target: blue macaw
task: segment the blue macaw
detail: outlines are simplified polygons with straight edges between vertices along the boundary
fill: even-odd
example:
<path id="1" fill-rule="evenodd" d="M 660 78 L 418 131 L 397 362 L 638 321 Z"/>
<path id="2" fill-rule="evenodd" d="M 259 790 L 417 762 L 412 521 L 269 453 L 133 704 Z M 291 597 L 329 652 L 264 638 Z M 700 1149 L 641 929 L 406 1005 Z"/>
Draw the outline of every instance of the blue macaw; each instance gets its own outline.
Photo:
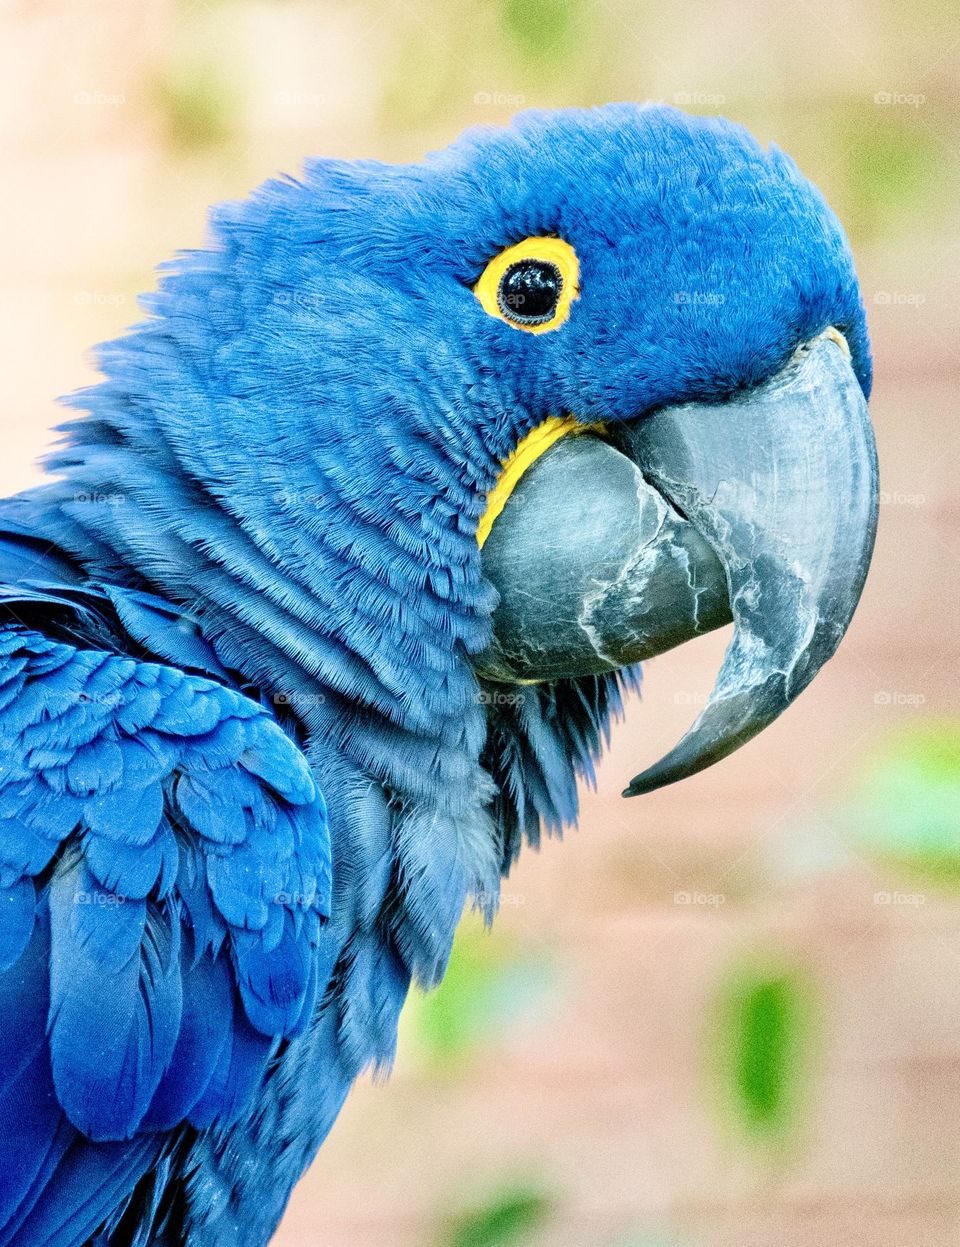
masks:
<path id="1" fill-rule="evenodd" d="M 642 659 L 732 619 L 734 634 L 710 701 L 677 748 L 630 783 L 635 794 L 693 773 L 748 740 L 797 696 L 840 642 L 864 582 L 876 524 L 877 474 L 866 404 L 871 368 L 864 314 L 849 248 L 831 210 L 788 158 L 731 124 L 656 106 L 615 105 L 592 110 L 524 113 L 508 128 L 471 131 L 448 149 L 411 166 L 319 160 L 213 212 L 209 245 L 175 259 L 144 306 L 150 318 L 99 351 L 104 380 L 68 401 L 79 409 L 47 463 L 55 477 L 0 507 L 0 1245 L 265 1244 L 360 1071 L 389 1066 L 409 985 L 440 980 L 465 903 L 494 915 L 500 881 L 521 847 L 576 820 L 578 778 L 587 780 Z"/>

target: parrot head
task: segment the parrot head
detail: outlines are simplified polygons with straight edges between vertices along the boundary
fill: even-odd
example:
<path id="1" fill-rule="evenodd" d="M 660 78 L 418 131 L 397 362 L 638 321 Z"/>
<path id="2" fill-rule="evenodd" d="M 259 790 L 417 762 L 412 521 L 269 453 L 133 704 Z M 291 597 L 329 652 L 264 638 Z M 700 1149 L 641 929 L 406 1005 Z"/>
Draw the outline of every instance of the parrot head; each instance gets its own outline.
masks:
<path id="1" fill-rule="evenodd" d="M 870 560 L 877 516 L 877 470 L 866 402 L 872 374 L 863 308 L 848 244 L 826 202 L 782 152 L 762 148 L 738 126 L 657 106 L 614 105 L 590 111 L 525 112 L 506 129 L 479 129 L 415 166 L 315 161 L 299 180 L 271 181 L 243 203 L 220 206 L 212 217 L 216 247 L 186 255 L 147 306 L 158 315 L 140 333 L 103 353 L 109 379 L 95 404 L 111 412 L 98 448 L 139 437 L 147 457 L 175 459 L 272 562 L 291 566 L 303 587 L 334 551 L 340 570 L 325 576 L 312 621 L 365 661 L 394 700 L 438 699 L 438 689 L 543 685 L 618 672 L 732 619 L 734 632 L 709 702 L 681 743 L 626 790 L 638 793 L 696 772 L 744 743 L 780 714 L 831 656 L 851 620 Z M 169 581 L 175 562 L 144 537 L 139 559 Z M 378 586 L 397 590 L 358 624 L 340 617 L 374 598 Z M 337 691 L 353 696 L 367 677 L 349 668 Z M 398 674 L 402 664 L 437 675 L 430 687 Z M 457 652 L 471 675 L 465 685 L 448 654 Z"/>

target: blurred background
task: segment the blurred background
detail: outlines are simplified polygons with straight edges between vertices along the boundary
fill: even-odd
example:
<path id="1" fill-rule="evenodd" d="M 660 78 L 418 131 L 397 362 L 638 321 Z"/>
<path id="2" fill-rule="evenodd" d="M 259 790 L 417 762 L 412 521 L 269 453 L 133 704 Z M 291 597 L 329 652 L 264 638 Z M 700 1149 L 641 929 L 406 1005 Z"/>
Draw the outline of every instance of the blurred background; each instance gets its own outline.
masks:
<path id="1" fill-rule="evenodd" d="M 4 493 L 33 483 L 60 395 L 92 380 L 88 348 L 136 320 L 135 294 L 151 287 L 154 264 L 202 240 L 207 203 L 237 195 L 308 154 L 412 160 L 472 125 L 501 123 L 520 108 L 650 99 L 735 118 L 792 153 L 842 216 L 857 252 L 877 358 L 874 402 L 884 490 L 878 551 L 861 609 L 839 654 L 795 707 L 747 749 L 681 786 L 625 803 L 621 784 L 675 741 L 707 696 L 726 638 L 717 633 L 649 664 L 644 704 L 631 703 L 574 834 L 520 860 L 492 934 L 465 920 L 448 979 L 437 994 L 410 1002 L 391 1081 L 358 1086 L 315 1165 L 297 1189 L 276 1241 L 282 1247 L 734 1247 L 960 1245 L 960 421 L 960 20 L 952 0 L 743 0 L 718 7 L 707 0 L 203 0 L 0 0 L 0 293 Z"/>

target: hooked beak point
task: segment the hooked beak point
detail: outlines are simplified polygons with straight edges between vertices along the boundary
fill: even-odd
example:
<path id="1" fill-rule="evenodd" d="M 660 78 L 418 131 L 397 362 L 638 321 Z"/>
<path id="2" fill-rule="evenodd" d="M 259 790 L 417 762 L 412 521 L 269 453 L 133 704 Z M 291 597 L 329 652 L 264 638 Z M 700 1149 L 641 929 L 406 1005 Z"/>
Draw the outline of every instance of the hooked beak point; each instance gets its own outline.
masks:
<path id="1" fill-rule="evenodd" d="M 865 402 L 842 334 L 831 328 L 798 350 L 783 370 L 760 387 L 722 403 L 691 403 L 661 409 L 638 421 L 612 426 L 601 438 L 587 429 L 572 437 L 557 433 L 546 448 L 532 455 L 499 498 L 482 549 L 482 569 L 499 593 L 491 644 L 475 663 L 482 677 L 505 682 L 547 681 L 613 671 L 659 653 L 733 620 L 734 633 L 709 700 L 694 725 L 668 755 L 633 779 L 624 795 L 647 792 L 700 771 L 744 744 L 782 713 L 832 655 L 850 623 L 869 568 L 877 522 L 878 484 L 875 444 Z"/>

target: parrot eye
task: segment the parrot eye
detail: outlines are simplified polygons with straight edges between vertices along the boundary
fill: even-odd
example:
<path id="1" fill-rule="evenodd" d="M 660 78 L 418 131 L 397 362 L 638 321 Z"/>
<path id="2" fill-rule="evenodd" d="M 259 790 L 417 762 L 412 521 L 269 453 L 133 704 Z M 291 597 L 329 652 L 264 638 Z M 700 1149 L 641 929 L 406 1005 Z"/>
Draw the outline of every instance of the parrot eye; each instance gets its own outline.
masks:
<path id="1" fill-rule="evenodd" d="M 498 306 L 506 318 L 523 325 L 542 324 L 551 319 L 561 296 L 563 287 L 562 276 L 555 265 L 546 261 L 531 259 L 515 262 L 506 270 L 499 283 L 497 292 Z"/>
<path id="2" fill-rule="evenodd" d="M 579 294 L 578 280 L 579 268 L 577 256 L 572 247 L 562 239 L 550 236 L 528 238 L 502 251 L 490 261 L 473 289 L 485 311 L 515 328 L 536 334 L 557 328 L 567 320 L 572 302 Z"/>

